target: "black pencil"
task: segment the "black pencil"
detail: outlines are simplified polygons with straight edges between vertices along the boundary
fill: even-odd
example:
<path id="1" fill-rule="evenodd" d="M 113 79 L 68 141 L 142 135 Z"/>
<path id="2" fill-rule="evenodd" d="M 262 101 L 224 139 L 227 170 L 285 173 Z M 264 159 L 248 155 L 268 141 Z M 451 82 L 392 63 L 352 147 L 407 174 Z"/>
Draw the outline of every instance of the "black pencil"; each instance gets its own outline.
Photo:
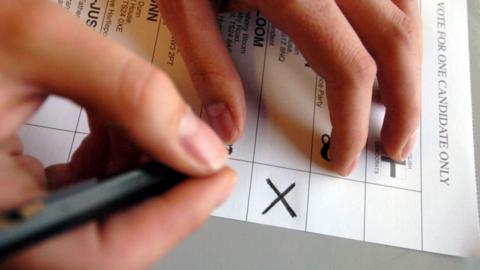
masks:
<path id="1" fill-rule="evenodd" d="M 159 195 L 167 191 L 177 184 L 184 180 L 186 176 L 163 165 L 151 163 L 140 168 L 113 176 L 103 180 L 93 179 L 52 194 L 44 198 L 36 200 L 24 206 L 0 214 L 0 259 L 3 259 L 47 238 L 92 220 L 102 218 L 112 213 L 128 207 L 153 196 Z"/>

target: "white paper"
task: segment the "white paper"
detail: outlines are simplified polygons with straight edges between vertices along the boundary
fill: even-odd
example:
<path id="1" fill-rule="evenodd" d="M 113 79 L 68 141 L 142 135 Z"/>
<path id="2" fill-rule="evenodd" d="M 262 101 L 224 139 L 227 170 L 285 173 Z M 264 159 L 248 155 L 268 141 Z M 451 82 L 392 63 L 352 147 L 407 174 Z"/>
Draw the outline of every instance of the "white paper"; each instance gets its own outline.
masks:
<path id="1" fill-rule="evenodd" d="M 327 107 L 325 82 L 313 72 L 290 40 L 256 12 L 219 15 L 219 22 L 227 44 L 245 85 L 248 111 L 246 130 L 241 139 L 232 146 L 229 164 L 239 173 L 240 181 L 231 198 L 213 213 L 217 216 L 370 242 L 460 256 L 480 256 L 480 239 L 475 177 L 468 46 L 467 4 L 465 0 L 434 0 L 421 2 L 424 27 L 423 106 L 421 128 L 416 148 L 404 164 L 394 164 L 382 158 L 379 142 L 379 132 L 385 108 L 373 104 L 369 140 L 358 167 L 351 176 L 343 179 L 328 169 L 328 162 L 321 157 L 321 150 L 331 129 Z M 200 114 L 201 105 L 186 71 L 175 42 L 160 17 L 154 1 L 128 0 L 57 0 L 58 4 L 77 16 L 96 31 L 123 44 L 144 58 L 168 72 L 193 108 Z M 67 161 L 89 131 L 85 112 L 67 101 L 52 97 L 39 112 L 29 120 L 19 134 L 24 141 L 26 152 L 38 155 L 46 165 Z M 283 197 L 270 210 L 265 211 L 277 197 Z M 448 106 L 448 123 L 443 123 L 447 115 L 439 115 Z M 446 132 L 440 132 L 441 123 L 448 132 L 448 148 L 446 142 Z M 280 195 L 290 188 L 289 192 L 279 196 L 270 185 L 272 183 Z M 439 95 L 439 85 L 447 89 Z M 446 73 L 439 72 L 439 68 L 446 68 Z M 254 46 L 255 36 L 259 46 Z"/>

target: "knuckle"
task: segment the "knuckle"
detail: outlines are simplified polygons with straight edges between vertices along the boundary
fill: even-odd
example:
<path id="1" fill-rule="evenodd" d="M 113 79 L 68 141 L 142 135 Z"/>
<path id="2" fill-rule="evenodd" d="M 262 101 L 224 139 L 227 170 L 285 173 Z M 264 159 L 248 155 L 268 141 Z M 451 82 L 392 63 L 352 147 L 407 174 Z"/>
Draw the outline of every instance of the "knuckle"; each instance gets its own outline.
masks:
<path id="1" fill-rule="evenodd" d="M 118 105 L 117 112 L 121 112 L 123 117 L 138 119 L 147 118 L 151 116 L 147 114 L 152 112 L 152 107 L 157 107 L 162 106 L 163 111 L 179 115 L 178 111 L 185 110 L 183 104 L 176 91 L 171 91 L 174 87 L 173 83 L 167 74 L 151 65 L 135 57 L 131 57 L 125 60 L 118 72 L 117 78 L 116 88 L 118 92 Z M 162 100 L 158 99 L 160 91 L 162 96 Z"/>
<path id="2" fill-rule="evenodd" d="M 152 87 L 153 81 L 156 74 L 154 69 L 150 67 L 145 70 L 144 68 L 145 73 L 141 76 L 136 78 L 132 75 L 137 64 L 133 62 L 136 60 L 130 60 L 125 63 L 119 74 L 119 78 L 118 89 L 120 89 L 120 96 L 122 99 L 120 104 L 127 106 L 129 113 L 135 113 L 133 114 L 141 113 L 144 107 L 143 105 L 148 99 L 148 92 Z"/>
<path id="3" fill-rule="evenodd" d="M 373 84 L 377 74 L 377 64 L 368 52 L 363 48 L 359 48 L 361 49 L 354 50 L 351 57 L 351 64 L 347 68 L 349 69 L 345 72 L 347 73 L 348 80 L 354 84 L 364 85 L 368 85 Z"/>
<path id="4" fill-rule="evenodd" d="M 148 100 L 148 92 L 151 87 L 152 81 L 156 71 L 151 67 L 144 69 L 144 72 L 137 77 L 134 72 L 138 69 L 139 65 L 136 59 L 131 58 L 125 61 L 117 75 L 118 77 L 116 87 L 119 92 L 118 98 L 120 99 L 118 103 L 121 106 L 125 106 L 126 111 L 128 116 L 135 116 L 142 112 L 143 108 L 142 104 Z"/>
<path id="5" fill-rule="evenodd" d="M 223 69 L 219 68 L 219 66 L 214 63 L 206 63 L 200 64 L 190 61 L 190 66 L 197 67 L 199 68 L 192 68 L 190 73 L 193 80 L 197 82 L 199 86 L 200 85 L 210 85 L 215 82 L 222 82 L 227 85 L 233 82 L 240 81 L 240 78 L 238 74 L 235 70 L 229 68 Z"/>
<path id="6" fill-rule="evenodd" d="M 413 48 L 414 44 L 418 37 L 419 33 L 419 28 L 414 20 L 403 13 L 399 13 L 393 17 L 393 22 L 391 40 L 394 46 L 398 46 L 410 48 Z"/>
<path id="7" fill-rule="evenodd" d="M 147 95 L 148 89 L 154 75 L 154 70 L 150 67 L 143 72 L 140 77 L 134 78 L 133 72 L 135 71 L 138 66 L 137 59 L 127 59 L 124 63 L 118 74 L 117 87 L 119 90 L 120 104 L 128 106 L 128 110 L 137 111 L 142 108 L 141 103 L 147 99 Z"/>

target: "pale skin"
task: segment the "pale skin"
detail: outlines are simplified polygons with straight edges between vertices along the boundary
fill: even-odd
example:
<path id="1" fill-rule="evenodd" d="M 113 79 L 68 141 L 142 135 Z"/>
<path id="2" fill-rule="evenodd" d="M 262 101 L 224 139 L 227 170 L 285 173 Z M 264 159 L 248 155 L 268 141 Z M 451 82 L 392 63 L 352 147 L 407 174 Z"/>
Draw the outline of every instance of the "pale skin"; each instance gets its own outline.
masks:
<path id="1" fill-rule="evenodd" d="M 88 177 L 99 176 L 136 166 L 147 159 L 158 160 L 192 177 L 160 198 L 155 198 L 104 220 L 93 222 L 27 250 L 0 265 L 8 269 L 144 269 L 149 267 L 205 221 L 211 211 L 227 198 L 235 185 L 236 175 L 229 169 L 224 167 L 227 156 L 223 143 L 232 143 L 241 135 L 245 125 L 245 103 L 242 83 L 222 40 L 216 22 L 217 6 L 209 0 L 159 0 L 159 6 L 168 26 L 177 40 L 195 86 L 207 107 L 210 127 L 192 114 L 168 76 L 119 45 L 91 31 L 78 20 L 47 0 L 3 0 L 0 12 L 0 195 L 0 210 L 5 210 L 49 191 Z M 333 167 L 339 174 L 347 175 L 354 169 L 358 155 L 366 143 L 373 83 L 378 78 L 382 101 L 388 109 L 382 131 L 382 142 L 385 150 L 393 159 L 402 160 L 410 153 L 419 121 L 420 104 L 421 30 L 417 1 L 409 0 L 231 0 L 225 9 L 234 11 L 257 9 L 278 27 L 292 37 L 313 69 L 326 79 L 333 131 L 330 156 Z M 85 107 L 88 113 L 91 132 L 69 163 L 45 168 L 34 158 L 22 154 L 22 146 L 15 134 L 25 120 L 36 111 L 49 94 L 64 96 Z"/>

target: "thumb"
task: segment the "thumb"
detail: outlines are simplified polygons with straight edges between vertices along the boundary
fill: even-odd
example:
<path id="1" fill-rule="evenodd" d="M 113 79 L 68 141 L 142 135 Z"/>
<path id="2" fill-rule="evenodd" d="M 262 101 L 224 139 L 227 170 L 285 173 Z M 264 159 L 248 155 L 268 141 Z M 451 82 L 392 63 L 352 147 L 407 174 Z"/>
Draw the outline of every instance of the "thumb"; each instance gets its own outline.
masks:
<path id="1" fill-rule="evenodd" d="M 81 24 L 77 19 L 48 1 L 30 1 L 30 8 L 26 9 L 17 1 L 9 1 L 5 12 L 0 12 L 10 27 L 0 27 L 0 36 L 4 35 L 9 36 L 0 50 L 6 51 L 0 64 L 0 71 L 21 80 L 25 80 L 46 89 L 53 89 L 52 93 L 72 99 L 86 108 L 92 116 L 99 118 L 108 125 L 119 129 L 129 135 L 136 144 L 154 158 L 174 168 L 193 175 L 208 174 L 222 168 L 226 160 L 226 151 L 221 141 L 209 127 L 194 114 L 178 93 L 174 85 L 167 75 L 113 42 L 100 36 Z M 17 68 L 8 70 L 9 65 Z"/>

